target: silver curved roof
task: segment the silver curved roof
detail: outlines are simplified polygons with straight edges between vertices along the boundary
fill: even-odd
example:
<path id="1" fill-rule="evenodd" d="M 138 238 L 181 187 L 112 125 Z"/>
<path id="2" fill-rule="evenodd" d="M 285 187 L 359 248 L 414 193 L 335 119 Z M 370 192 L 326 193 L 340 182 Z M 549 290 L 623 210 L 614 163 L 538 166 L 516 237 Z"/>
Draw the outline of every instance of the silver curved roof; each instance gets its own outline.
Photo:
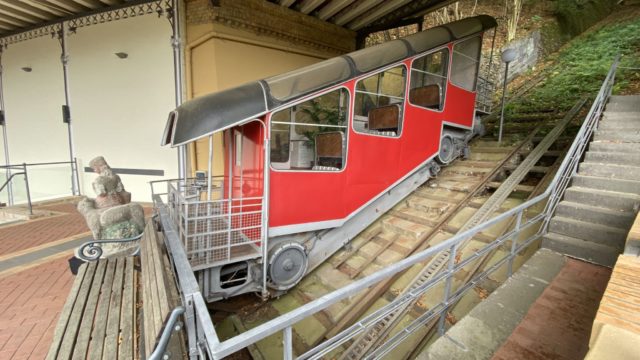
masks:
<path id="1" fill-rule="evenodd" d="M 227 90 L 210 94 L 187 101 L 171 113 L 163 136 L 162 145 L 178 146 L 246 122 L 263 115 L 271 109 L 329 86 L 337 84 L 359 75 L 385 66 L 461 38 L 493 28 L 497 25 L 495 19 L 487 15 L 480 15 L 454 22 L 420 32 L 407 37 L 356 51 L 343 56 L 330 59 L 286 73 L 246 84 Z"/>

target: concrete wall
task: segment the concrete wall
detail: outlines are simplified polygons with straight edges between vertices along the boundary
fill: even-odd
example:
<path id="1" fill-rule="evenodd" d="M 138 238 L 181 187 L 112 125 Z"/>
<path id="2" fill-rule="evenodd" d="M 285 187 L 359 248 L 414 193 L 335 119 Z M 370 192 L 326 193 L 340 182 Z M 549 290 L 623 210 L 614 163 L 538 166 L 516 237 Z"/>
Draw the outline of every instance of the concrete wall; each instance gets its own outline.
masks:
<path id="1" fill-rule="evenodd" d="M 177 157 L 174 149 L 160 147 L 160 140 L 168 113 L 174 106 L 172 51 L 169 40 L 172 31 L 166 18 L 148 15 L 78 29 L 68 40 L 70 93 L 76 155 L 80 163 L 80 180 L 84 195 L 94 196 L 91 184 L 96 175 L 92 173 L 84 173 L 83 169 L 93 157 L 103 154 L 112 167 L 119 168 L 164 170 L 166 178 L 177 177 Z M 61 119 L 61 106 L 64 102 L 62 67 L 60 61 L 60 46 L 57 39 L 43 37 L 11 45 L 3 53 L 5 101 L 11 163 L 61 161 L 69 160 L 67 128 Z M 70 171 L 65 165 L 43 169 L 34 168 L 29 177 L 34 199 L 44 199 L 70 194 Z M 123 183 L 136 201 L 151 201 L 148 182 L 162 177 L 134 175 L 121 175 Z M 128 52 L 128 59 L 119 59 L 115 52 Z M 26 66 L 33 67 L 29 74 L 20 69 Z M 22 183 L 16 183 L 18 194 L 22 191 Z M 4 154 L 0 151 L 1 159 L 4 164 Z"/>

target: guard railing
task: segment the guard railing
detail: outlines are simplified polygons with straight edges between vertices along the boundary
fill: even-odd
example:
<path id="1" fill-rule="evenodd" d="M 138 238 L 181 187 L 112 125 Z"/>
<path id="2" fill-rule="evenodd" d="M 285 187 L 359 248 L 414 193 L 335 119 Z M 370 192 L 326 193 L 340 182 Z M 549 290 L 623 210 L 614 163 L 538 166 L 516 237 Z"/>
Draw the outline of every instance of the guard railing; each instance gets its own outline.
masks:
<path id="1" fill-rule="evenodd" d="M 13 181 L 16 176 L 23 175 L 24 177 L 27 202 L 30 214 L 33 215 L 32 202 L 31 193 L 29 183 L 28 168 L 40 166 L 59 165 L 71 165 L 71 183 L 72 195 L 76 195 L 73 190 L 74 186 L 74 180 L 79 184 L 78 175 L 78 170 L 77 159 L 74 158 L 74 161 L 51 162 L 29 163 L 0 165 L 0 170 L 4 170 L 7 178 L 0 186 L 0 193 L 6 188 L 7 189 L 9 205 L 13 205 L 14 200 L 13 197 L 12 185 Z"/>

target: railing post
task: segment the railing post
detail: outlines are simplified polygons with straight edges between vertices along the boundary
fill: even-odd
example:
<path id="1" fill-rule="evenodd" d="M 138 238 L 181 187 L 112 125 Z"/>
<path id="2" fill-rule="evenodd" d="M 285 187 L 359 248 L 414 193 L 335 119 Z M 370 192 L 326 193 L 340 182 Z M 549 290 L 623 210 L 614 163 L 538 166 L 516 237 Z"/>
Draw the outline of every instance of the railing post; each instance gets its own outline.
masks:
<path id="1" fill-rule="evenodd" d="M 447 275 L 444 292 L 443 299 L 443 311 L 439 319 L 438 328 L 438 333 L 443 336 L 444 333 L 444 326 L 448 309 L 448 303 L 451 290 L 451 286 L 453 275 L 453 271 L 455 264 L 455 260 L 457 253 L 457 245 L 454 244 L 450 249 L 450 255 L 448 260 L 447 271 Z"/>
<path id="2" fill-rule="evenodd" d="M 513 274 L 513 265 L 516 254 L 517 242 L 520 231 L 521 224 L 522 220 L 523 212 L 522 210 L 517 213 L 517 217 L 513 235 L 511 237 L 511 243 L 512 241 L 511 247 L 508 264 L 508 278 Z"/>
<path id="3" fill-rule="evenodd" d="M 75 183 L 77 187 L 76 189 L 77 193 L 72 195 L 81 195 L 79 177 L 79 173 L 78 166 L 77 157 L 74 157 L 73 164 L 71 165 L 75 167 L 75 173 L 72 173 L 72 176 L 76 175 L 75 176 Z"/>
<path id="4" fill-rule="evenodd" d="M 283 359 L 286 360 L 293 360 L 293 353 L 292 332 L 292 328 L 293 327 L 289 326 L 283 330 Z"/>
<path id="5" fill-rule="evenodd" d="M 30 191 L 28 179 L 27 167 L 26 163 L 23 163 L 23 168 L 25 185 L 27 197 L 29 212 L 30 215 L 33 215 L 31 198 L 30 195 Z"/>
<path id="6" fill-rule="evenodd" d="M 186 308 L 184 313 L 185 325 L 187 332 L 189 353 L 189 357 L 193 359 L 197 358 L 198 354 L 198 340 L 196 337 L 196 322 L 197 324 L 196 313 L 194 307 L 193 295 L 185 296 L 184 303 Z"/>

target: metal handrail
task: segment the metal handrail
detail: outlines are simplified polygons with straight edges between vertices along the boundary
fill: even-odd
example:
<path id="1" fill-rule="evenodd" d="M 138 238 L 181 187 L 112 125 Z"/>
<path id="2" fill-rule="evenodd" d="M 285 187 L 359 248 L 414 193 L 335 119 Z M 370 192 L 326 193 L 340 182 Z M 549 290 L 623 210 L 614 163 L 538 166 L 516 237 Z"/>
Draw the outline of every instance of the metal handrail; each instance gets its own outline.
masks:
<path id="1" fill-rule="evenodd" d="M 25 173 L 23 172 L 17 172 L 19 173 L 14 173 L 8 178 L 6 180 L 3 184 L 4 185 L 0 186 L 0 191 L 1 191 L 7 186 L 14 176 L 21 175 L 25 175 Z"/>
<path id="2" fill-rule="evenodd" d="M 10 175 L 10 170 L 22 170 L 22 172 L 11 174 L 0 188 L 0 192 L 10 183 L 12 183 L 14 175 L 24 174 L 24 177 L 27 195 L 27 200 L 30 214 L 33 215 L 32 203 L 29 185 L 27 167 L 39 166 L 56 165 L 70 164 L 72 168 L 71 180 L 72 184 L 72 191 L 73 195 L 77 195 L 74 190 L 74 181 L 79 184 L 77 159 L 75 157 L 73 161 L 47 162 L 32 163 L 12 164 L 0 165 L 0 169 L 6 170 Z M 9 191 L 9 203 L 13 204 L 13 195 L 11 191 Z M 78 195 L 80 194 L 78 189 Z"/>
<path id="3" fill-rule="evenodd" d="M 174 331 L 178 331 L 182 328 L 177 323 L 179 317 L 184 314 L 185 310 L 184 306 L 178 306 L 172 310 L 166 323 L 162 330 L 160 337 L 157 343 L 153 352 L 148 358 L 148 360 L 157 360 L 164 359 L 170 357 L 165 357 L 166 353 L 166 349 L 172 334 Z"/>
<path id="4" fill-rule="evenodd" d="M 376 358 L 382 357 L 412 333 L 416 328 L 438 316 L 476 284 L 501 266 L 507 263 L 511 274 L 514 257 L 547 232 L 549 222 L 570 180 L 577 171 L 577 167 L 611 93 L 619 60 L 617 55 L 587 116 L 553 180 L 542 194 L 462 233 L 382 269 L 375 273 L 354 282 L 223 342 L 219 342 L 201 295 L 197 287 L 197 283 L 166 208 L 159 196 L 154 199 L 159 211 L 171 257 L 177 272 L 184 299 L 189 299 L 186 295 L 199 295 L 192 310 L 194 326 L 187 325 L 191 349 L 192 339 L 198 339 L 196 347 L 211 358 L 220 359 L 276 333 L 282 331 L 284 340 L 284 358 L 293 358 L 293 352 L 291 338 L 293 325 L 306 318 L 364 290 L 371 286 L 431 257 L 442 251 L 451 251 L 454 259 L 459 244 L 478 233 L 512 217 L 517 219 L 515 228 L 438 275 L 433 279 L 414 290 L 397 298 L 388 305 L 371 314 L 351 327 L 305 353 L 299 358 L 318 358 L 358 335 L 384 317 L 412 301 L 437 284 L 451 277 L 465 265 L 508 241 L 512 241 L 510 253 L 464 286 L 452 294 L 445 294 L 445 300 L 417 319 L 404 330 L 396 334 L 369 356 Z M 522 231 L 540 222 L 541 224 L 536 233 L 518 244 L 517 240 Z M 539 214 L 523 222 L 527 210 L 547 200 L 544 210 Z"/>

